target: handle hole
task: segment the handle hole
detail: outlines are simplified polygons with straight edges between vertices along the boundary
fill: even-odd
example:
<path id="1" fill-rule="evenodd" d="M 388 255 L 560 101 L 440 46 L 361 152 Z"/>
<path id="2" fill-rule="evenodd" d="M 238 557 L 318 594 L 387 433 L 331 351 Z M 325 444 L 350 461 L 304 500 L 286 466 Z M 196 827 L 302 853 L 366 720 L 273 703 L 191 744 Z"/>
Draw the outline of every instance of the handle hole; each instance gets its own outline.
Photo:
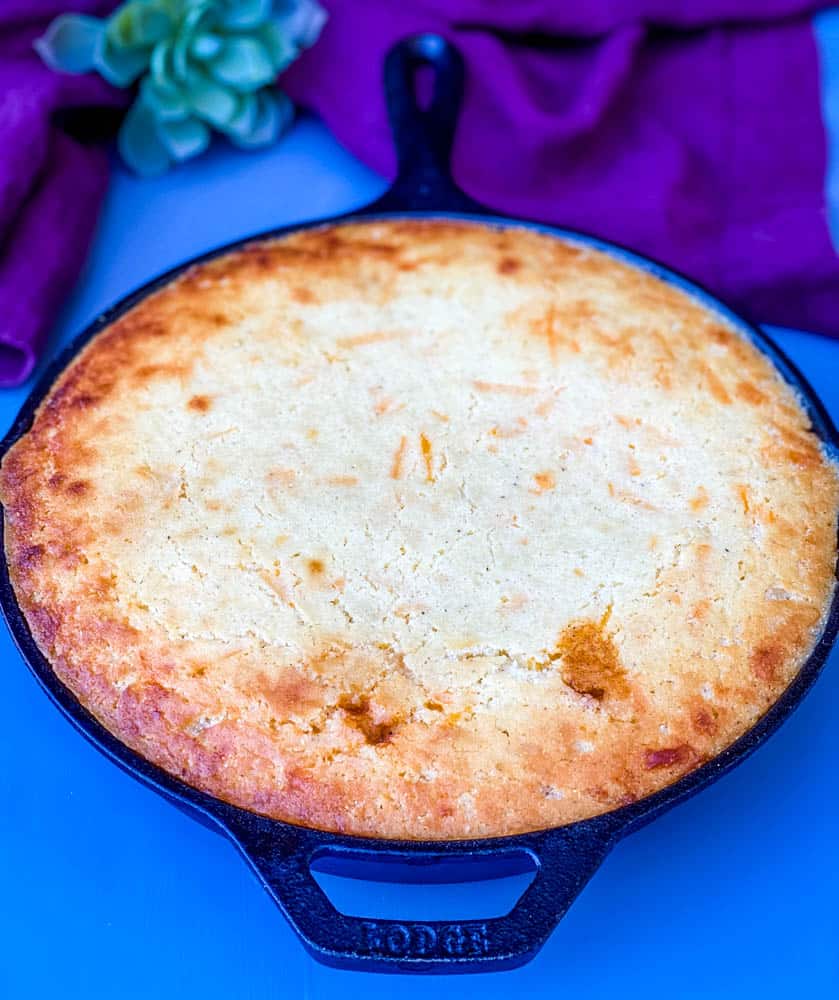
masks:
<path id="1" fill-rule="evenodd" d="M 489 918 L 508 914 L 536 876 L 536 865 L 530 854 L 518 853 L 494 857 L 413 859 L 409 862 L 402 859 L 366 858 L 357 854 L 329 853 L 320 854 L 312 864 L 312 875 L 335 907 L 344 915 L 369 918 L 408 920 L 463 920 Z"/>
<path id="2" fill-rule="evenodd" d="M 33 364 L 33 359 L 29 350 L 10 344 L 0 342 L 0 385 L 14 383 L 20 380 L 30 372 Z"/>
<path id="3" fill-rule="evenodd" d="M 422 62 L 418 64 L 413 71 L 412 87 L 417 107 L 422 111 L 428 111 L 432 104 L 436 79 L 435 67 L 431 64 Z"/>

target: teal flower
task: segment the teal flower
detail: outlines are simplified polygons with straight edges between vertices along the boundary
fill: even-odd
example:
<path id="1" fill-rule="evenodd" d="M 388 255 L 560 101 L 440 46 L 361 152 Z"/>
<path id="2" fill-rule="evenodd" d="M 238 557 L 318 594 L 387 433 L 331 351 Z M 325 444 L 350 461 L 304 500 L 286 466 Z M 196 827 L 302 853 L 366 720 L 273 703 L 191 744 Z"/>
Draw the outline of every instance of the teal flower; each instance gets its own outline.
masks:
<path id="1" fill-rule="evenodd" d="M 327 15 L 315 0 L 128 0 L 106 20 L 74 13 L 58 16 L 34 46 L 49 67 L 68 73 L 97 72 L 113 85 L 123 88 L 138 83 L 138 96 L 126 114 L 117 139 L 123 160 L 142 176 L 162 173 L 173 164 L 205 151 L 213 128 L 244 149 L 272 144 L 292 120 L 294 110 L 288 97 L 273 85 L 277 75 L 317 39 Z"/>

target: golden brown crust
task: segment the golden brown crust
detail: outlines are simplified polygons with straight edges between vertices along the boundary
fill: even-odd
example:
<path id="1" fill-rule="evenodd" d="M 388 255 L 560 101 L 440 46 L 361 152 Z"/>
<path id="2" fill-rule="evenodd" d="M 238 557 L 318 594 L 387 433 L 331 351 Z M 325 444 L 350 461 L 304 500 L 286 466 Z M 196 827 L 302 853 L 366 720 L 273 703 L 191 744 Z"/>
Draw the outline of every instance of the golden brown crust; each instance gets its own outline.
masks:
<path id="1" fill-rule="evenodd" d="M 529 231 L 425 220 L 321 228 L 251 247 L 193 269 L 100 333 L 61 376 L 0 471 L 11 579 L 33 635 L 63 682 L 122 741 L 194 786 L 251 810 L 318 828 L 385 837 L 438 838 L 502 835 L 571 822 L 650 794 L 717 753 L 753 724 L 784 690 L 815 642 L 833 589 L 839 483 L 800 406 L 765 358 L 724 322 L 680 291 L 598 252 Z"/>

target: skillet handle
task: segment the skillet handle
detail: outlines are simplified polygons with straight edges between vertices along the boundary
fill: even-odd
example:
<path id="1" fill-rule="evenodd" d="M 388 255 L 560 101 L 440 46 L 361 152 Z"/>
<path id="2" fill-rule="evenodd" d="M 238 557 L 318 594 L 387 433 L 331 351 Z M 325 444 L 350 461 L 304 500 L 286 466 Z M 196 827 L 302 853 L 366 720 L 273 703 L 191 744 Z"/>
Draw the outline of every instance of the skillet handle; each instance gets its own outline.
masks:
<path id="1" fill-rule="evenodd" d="M 421 34 L 406 39 L 396 44 L 387 54 L 384 67 L 384 86 L 389 118 L 397 155 L 397 177 L 390 189 L 377 201 L 366 211 L 417 211 L 474 212 L 483 209 L 459 189 L 452 178 L 450 159 L 463 90 L 464 66 L 459 50 L 437 34 Z M 423 110 L 418 103 L 415 88 L 416 72 L 426 67 L 434 77 L 430 105 Z"/>
<path id="2" fill-rule="evenodd" d="M 355 841 L 290 826 L 282 827 L 254 816 L 245 824 L 227 825 L 227 831 L 314 958 L 334 967 L 383 972 L 432 972 L 445 973 L 495 971 L 522 965 L 535 955 L 605 857 L 616 839 L 616 832 L 597 820 L 517 838 L 506 845 L 487 841 L 455 842 L 439 845 Z M 537 870 L 533 881 L 508 914 L 483 920 L 418 922 L 357 917 L 339 913 L 315 880 L 309 866 L 321 855 L 382 860 L 383 857 L 415 863 L 419 853 L 425 863 L 458 858 L 491 860 L 500 853 L 529 856 Z"/>

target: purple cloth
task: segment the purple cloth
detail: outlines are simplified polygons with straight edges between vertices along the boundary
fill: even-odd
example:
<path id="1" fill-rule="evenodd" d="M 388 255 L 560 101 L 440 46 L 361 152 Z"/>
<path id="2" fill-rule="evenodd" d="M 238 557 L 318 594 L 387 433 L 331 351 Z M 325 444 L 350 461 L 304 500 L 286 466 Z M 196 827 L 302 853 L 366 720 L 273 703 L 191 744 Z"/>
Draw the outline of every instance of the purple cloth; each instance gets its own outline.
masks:
<path id="1" fill-rule="evenodd" d="M 320 40 L 286 75 L 283 84 L 295 99 L 317 111 L 346 146 L 375 169 L 392 177 L 395 165 L 381 86 L 383 56 L 392 43 L 410 33 L 429 30 L 444 34 L 462 50 L 467 64 L 466 92 L 453 155 L 454 175 L 468 194 L 502 212 L 563 224 L 621 242 L 687 273 L 757 321 L 791 325 L 839 335 L 839 263 L 827 229 L 824 191 L 826 143 L 821 119 L 817 53 L 808 15 L 827 4 L 794 0 L 598 0 L 575 4 L 536 0 L 414 0 L 323 0 L 331 14 Z"/>
<path id="2" fill-rule="evenodd" d="M 107 157 L 103 150 L 79 145 L 54 127 L 50 116 L 58 109 L 87 104 L 115 103 L 114 91 L 94 77 L 74 77 L 54 73 L 42 64 L 31 45 L 52 18 L 69 7 L 63 0 L 1 0 L 0 5 L 0 386 L 18 385 L 29 375 L 57 310 L 73 284 L 83 263 L 107 181 Z M 73 0 L 73 9 L 97 15 L 113 5 L 101 0 Z"/>
<path id="3" fill-rule="evenodd" d="M 284 77 L 291 95 L 318 112 L 349 149 L 382 173 L 393 174 L 394 156 L 385 113 L 381 79 L 384 54 L 393 42 L 416 31 L 438 30 L 462 48 L 468 67 L 465 102 L 454 153 L 454 173 L 468 193 L 501 211 L 581 228 L 629 245 L 689 273 L 757 320 L 784 323 L 839 335 L 839 265 L 828 236 L 823 195 L 826 149 L 820 114 L 817 55 L 808 16 L 827 3 L 790 0 L 603 0 L 564 4 L 543 0 L 322 0 L 332 14 L 320 40 Z M 83 263 L 108 176 L 104 151 L 74 142 L 50 122 L 56 109 L 126 99 L 95 78 L 55 74 L 43 66 L 30 45 L 54 16 L 68 8 L 92 14 L 106 14 L 114 0 L 0 0 L 0 385 L 16 385 L 29 375 L 48 329 Z"/>

